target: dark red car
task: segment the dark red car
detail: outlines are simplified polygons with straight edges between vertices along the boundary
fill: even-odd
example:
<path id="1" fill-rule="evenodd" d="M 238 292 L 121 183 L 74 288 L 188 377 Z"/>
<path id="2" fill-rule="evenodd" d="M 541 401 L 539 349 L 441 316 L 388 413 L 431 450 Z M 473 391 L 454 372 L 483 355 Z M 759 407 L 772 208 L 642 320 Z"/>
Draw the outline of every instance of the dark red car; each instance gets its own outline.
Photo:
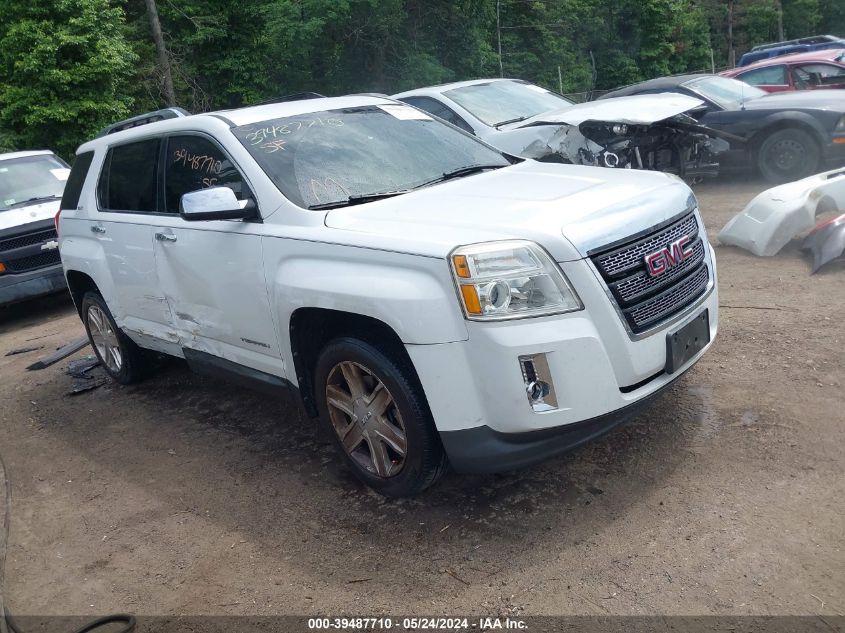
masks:
<path id="1" fill-rule="evenodd" d="M 823 89 L 845 89 L 845 49 L 841 48 L 788 55 L 768 59 L 746 66 L 722 72 L 721 75 L 735 78 L 769 92 L 782 92 L 798 90 Z"/>

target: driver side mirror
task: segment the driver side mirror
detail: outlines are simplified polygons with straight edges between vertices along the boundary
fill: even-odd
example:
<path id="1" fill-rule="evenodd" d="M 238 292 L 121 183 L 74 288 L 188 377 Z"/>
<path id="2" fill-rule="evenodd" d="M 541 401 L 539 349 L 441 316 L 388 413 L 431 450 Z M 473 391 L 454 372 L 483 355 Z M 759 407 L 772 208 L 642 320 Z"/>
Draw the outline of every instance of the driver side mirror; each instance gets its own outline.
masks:
<path id="1" fill-rule="evenodd" d="M 242 219 L 240 220 L 254 219 L 258 217 L 257 206 L 252 198 L 240 201 L 229 187 L 217 186 L 186 193 L 181 196 L 179 208 L 180 217 L 187 221 L 231 220 Z"/>

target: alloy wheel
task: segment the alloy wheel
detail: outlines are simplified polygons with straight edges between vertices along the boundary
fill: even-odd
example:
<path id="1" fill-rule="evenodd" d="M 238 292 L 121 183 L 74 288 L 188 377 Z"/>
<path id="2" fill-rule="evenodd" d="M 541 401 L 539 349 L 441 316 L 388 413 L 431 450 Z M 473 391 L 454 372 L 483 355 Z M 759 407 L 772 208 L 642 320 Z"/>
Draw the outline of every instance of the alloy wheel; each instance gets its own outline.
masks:
<path id="1" fill-rule="evenodd" d="M 101 360 L 109 371 L 113 373 L 120 373 L 123 362 L 119 339 L 108 318 L 104 311 L 98 305 L 89 305 L 86 317 L 92 342 Z"/>
<path id="2" fill-rule="evenodd" d="M 359 466 L 378 477 L 387 478 L 397 475 L 404 465 L 407 452 L 406 430 L 399 410 L 387 387 L 372 371 L 357 363 L 344 360 L 333 367 L 326 382 L 326 400 L 332 425 L 344 450 Z"/>

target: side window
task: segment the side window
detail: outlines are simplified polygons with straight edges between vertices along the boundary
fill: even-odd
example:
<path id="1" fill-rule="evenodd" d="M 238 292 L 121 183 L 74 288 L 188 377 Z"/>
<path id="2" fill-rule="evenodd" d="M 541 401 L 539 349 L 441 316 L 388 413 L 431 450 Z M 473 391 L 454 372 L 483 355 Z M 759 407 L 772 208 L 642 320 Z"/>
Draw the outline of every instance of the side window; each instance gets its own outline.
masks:
<path id="1" fill-rule="evenodd" d="M 793 71 L 796 81 L 819 85 L 835 85 L 845 83 L 845 68 L 833 65 L 834 64 L 814 63 L 794 67 Z"/>
<path id="2" fill-rule="evenodd" d="M 154 212 L 158 211 L 157 198 L 157 174 L 160 139 L 150 139 L 114 147 L 110 149 L 105 161 L 98 188 L 98 197 L 101 208 L 117 211 Z"/>
<path id="3" fill-rule="evenodd" d="M 77 209 L 83 186 L 94 156 L 94 152 L 90 151 L 78 155 L 74 162 L 67 180 L 63 194 L 60 207 L 62 209 Z"/>
<path id="4" fill-rule="evenodd" d="M 467 122 L 451 109 L 434 98 L 426 97 L 408 97 L 401 100 L 430 114 L 446 121 L 467 132 L 474 134 L 474 132 Z"/>
<path id="5" fill-rule="evenodd" d="M 165 204 L 167 213 L 178 213 L 181 196 L 186 193 L 213 186 L 225 186 L 233 190 L 239 200 L 249 197 L 251 193 L 242 176 L 222 150 L 215 144 L 203 137 L 194 135 L 169 137 L 165 166 Z"/>
<path id="6" fill-rule="evenodd" d="M 740 74 L 737 78 L 750 85 L 756 86 L 761 85 L 787 85 L 786 65 L 777 65 L 753 70 Z"/>

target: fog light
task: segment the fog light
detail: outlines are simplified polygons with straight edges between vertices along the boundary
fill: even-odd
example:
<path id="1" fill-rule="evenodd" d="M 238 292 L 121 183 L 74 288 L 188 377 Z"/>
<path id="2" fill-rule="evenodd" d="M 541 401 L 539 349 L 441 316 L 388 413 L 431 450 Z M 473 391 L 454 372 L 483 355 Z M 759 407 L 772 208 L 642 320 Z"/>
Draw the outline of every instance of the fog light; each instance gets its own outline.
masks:
<path id="1" fill-rule="evenodd" d="M 542 381 L 535 381 L 530 383 L 529 383 L 526 390 L 528 394 L 529 400 L 533 403 L 541 400 L 550 394 L 550 386 L 546 383 Z"/>
<path id="2" fill-rule="evenodd" d="M 532 355 L 520 356 L 519 361 L 529 403 L 535 412 L 551 411 L 559 407 L 550 372 L 546 353 Z"/>

